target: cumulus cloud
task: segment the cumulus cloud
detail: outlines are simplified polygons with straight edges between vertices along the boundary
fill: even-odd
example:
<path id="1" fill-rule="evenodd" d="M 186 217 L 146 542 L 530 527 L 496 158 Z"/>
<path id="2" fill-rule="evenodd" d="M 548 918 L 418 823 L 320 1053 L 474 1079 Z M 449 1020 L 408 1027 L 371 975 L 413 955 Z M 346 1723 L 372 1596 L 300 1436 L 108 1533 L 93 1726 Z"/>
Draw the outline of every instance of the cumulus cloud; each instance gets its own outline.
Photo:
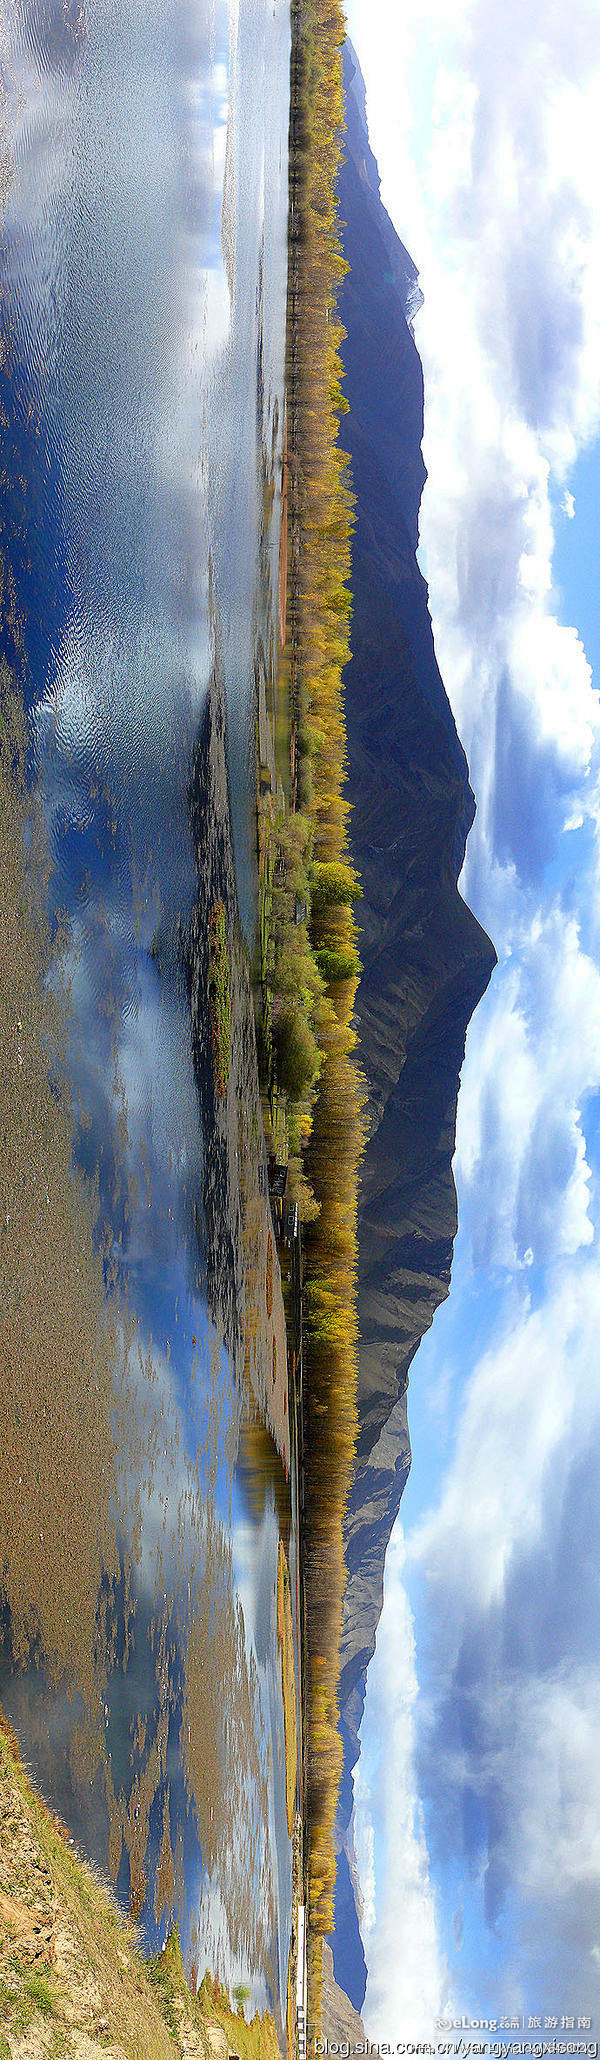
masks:
<path id="1" fill-rule="evenodd" d="M 593 1183 L 587 1152 L 585 1117 L 587 1101 L 600 1087 L 600 972 L 593 958 L 583 949 L 577 920 L 557 904 L 533 916 L 514 950 L 499 969 L 493 996 L 483 1005 L 472 1026 L 459 1103 L 457 1135 L 457 1177 L 475 1265 L 521 1266 L 528 1251 L 538 1262 L 548 1262 L 592 1242 L 595 1224 Z"/>
<path id="2" fill-rule="evenodd" d="M 574 628 L 558 621 L 552 593 L 552 490 L 597 424 L 600 406 L 598 339 L 600 327 L 599 212 L 588 147 L 574 148 L 573 93 L 588 138 L 599 108 L 600 34 L 587 9 L 576 7 L 572 36 L 566 38 L 557 14 L 534 6 L 510 33 L 510 7 L 475 6 L 456 31 L 455 62 L 477 88 L 473 105 L 469 181 L 464 176 L 464 94 L 457 115 L 456 171 L 444 182 L 434 174 L 429 215 L 423 229 L 422 281 L 426 297 L 417 332 L 425 367 L 427 488 L 421 522 L 440 661 L 469 757 L 480 809 L 465 874 L 484 920 L 490 915 L 486 879 L 492 856 L 515 861 L 525 878 L 540 875 L 570 814 L 569 797 L 587 779 L 596 750 L 598 713 L 589 666 Z M 516 838 L 514 775 L 525 758 L 526 781 Z M 436 102 L 451 147 L 454 118 L 451 94 Z"/>
<path id="3" fill-rule="evenodd" d="M 422 510 L 422 531 L 438 656 L 469 760 L 479 810 L 467 849 L 463 890 L 495 940 L 501 965 L 468 1045 L 459 1113 L 458 1173 L 471 1178 L 474 1262 L 519 1266 L 577 1249 L 593 1236 L 592 1186 L 584 1103 L 598 1085 L 597 973 L 582 943 L 587 909 L 592 920 L 591 848 L 572 841 L 589 819 L 597 832 L 600 755 L 598 695 L 577 629 L 559 620 L 552 587 L 554 503 L 573 457 L 600 419 L 600 208 L 592 147 L 600 112 L 600 22 L 596 10 L 581 0 L 566 14 L 536 1 L 526 12 L 505 0 L 468 0 L 450 16 L 446 7 L 415 0 L 394 30 L 406 79 L 417 78 L 426 145 L 411 129 L 410 91 L 394 112 L 371 44 L 366 64 L 375 148 L 381 148 L 384 196 L 415 256 L 426 298 L 416 326 L 425 372 L 425 456 L 429 474 Z M 577 1049 L 571 1035 L 574 994 L 581 998 Z M 360 35 L 361 6 L 355 1 L 351 23 Z"/>
<path id="4" fill-rule="evenodd" d="M 567 1306 L 554 1364 L 553 1307 L 541 1326 L 525 1314 L 498 1361 L 496 1388 L 489 1364 L 475 1374 L 470 1450 L 458 1449 L 453 1478 L 440 1510 L 409 1544 L 409 1560 L 428 1580 L 431 1660 L 418 1696 L 412 1618 L 406 1592 L 404 1544 L 397 1532 L 386 1575 L 386 1601 L 367 1701 L 379 1749 L 356 1793 L 359 1828 L 369 1827 L 377 1904 L 365 1940 L 370 1970 L 364 2015 L 370 2037 L 430 2034 L 436 2015 L 484 2009 L 600 2010 L 600 1778 L 596 1745 L 600 1715 L 600 1669 L 593 1631 L 600 1535 L 595 1459 L 589 1447 L 590 1425 L 600 1406 L 589 1399 L 589 1323 L 596 1309 L 598 1283 L 586 1280 L 582 1332 L 578 1337 L 576 1283 L 563 1283 Z M 495 1978 L 482 1958 L 476 1911 L 500 1942 Z M 515 1367 L 525 1367 L 532 1352 L 531 1378 L 515 1442 Z M 549 1371 L 551 1391 L 542 1438 L 535 1424 L 532 1390 Z M 491 1443 L 508 1492 L 491 1496 L 487 1455 Z M 377 1842 L 384 1809 L 389 1821 L 387 1860 L 378 1863 Z M 524 1478 L 513 1494 L 517 1457 L 525 1446 Z M 442 1925 L 438 1905 L 444 1891 L 448 1910 Z M 556 1403 L 561 1379 L 567 1390 L 564 1406 Z M 493 1436 L 500 1402 L 502 1435 Z"/>
<path id="5" fill-rule="evenodd" d="M 368 1691 L 376 1754 L 368 1769 L 362 1761 L 355 1777 L 357 1851 L 364 1885 L 363 1937 L 369 1970 L 363 2017 L 369 2037 L 379 2041 L 429 2035 L 447 1994 L 447 1973 L 438 1940 L 435 1905 L 414 1774 L 414 1708 L 417 1686 L 412 1615 L 401 1577 L 405 1551 L 399 1526 L 387 1552 L 386 1579 L 388 1603 L 380 1622 L 375 1656 L 370 1669 Z"/>
<path id="6" fill-rule="evenodd" d="M 600 1979 L 594 1949 L 600 1934 L 600 1780 L 597 1745 L 600 1710 L 600 1660 L 597 1635 L 597 1574 L 600 1552 L 596 1457 L 600 1399 L 589 1376 L 595 1361 L 600 1286 L 597 1258 L 590 1257 L 564 1270 L 539 1310 L 524 1300 L 522 1313 L 478 1363 L 469 1384 L 456 1450 L 441 1502 L 409 1540 L 409 1559 L 425 1575 L 434 1659 L 421 1705 L 417 1767 L 437 1867 L 462 1866 L 488 1925 L 502 1928 L 508 1911 L 511 1946 L 505 1969 L 507 2006 L 519 1980 L 531 1989 L 537 1979 L 545 2009 L 600 2007 Z"/>
<path id="7" fill-rule="evenodd" d="M 600 1700 L 597 1599 L 600 1529 L 596 1459 L 600 1398 L 591 1379 L 600 1307 L 600 1271 L 596 1254 L 585 1254 L 561 1268 L 551 1293 L 535 1308 L 525 1288 L 502 1333 L 477 1361 L 468 1380 L 453 1459 L 438 1507 L 405 1540 L 398 1525 L 388 1557 L 384 1608 L 367 1694 L 367 1751 L 357 1781 L 358 1846 L 371 1859 L 365 1945 L 369 1971 L 364 2017 L 370 2037 L 427 2036 L 437 2015 L 496 2009 L 600 2010 L 600 1783 L 597 1747 Z M 424 1584 L 418 1685 L 413 1618 L 406 1583 L 414 1594 L 416 1578 Z M 482 1926 L 496 1941 L 495 1966 L 482 1945 Z"/>
<path id="8" fill-rule="evenodd" d="M 556 485 L 569 506 L 565 473 L 600 421 L 600 201 L 593 166 L 600 107 L 600 23 L 596 9 L 579 0 L 567 12 L 534 2 L 524 16 L 513 0 L 471 0 L 451 11 L 439 0 L 414 0 L 390 26 L 383 0 L 352 0 L 349 21 L 365 63 L 373 141 L 380 158 L 383 196 L 419 265 L 424 298 L 416 329 L 425 371 L 425 456 L 430 478 L 423 499 L 421 535 L 430 588 L 438 657 L 470 761 L 479 814 L 468 847 L 465 887 L 484 923 L 498 915 L 494 861 L 515 865 L 518 879 L 538 885 L 586 788 L 585 808 L 597 813 L 598 709 L 590 669 L 575 628 L 559 621 L 551 584 Z"/>
<path id="9" fill-rule="evenodd" d="M 452 1641 L 459 1635 L 463 1612 L 491 1608 L 504 1592 L 511 1565 L 540 1539 L 546 1520 L 546 1494 L 551 1481 L 552 1507 L 561 1508 L 574 1455 L 584 1451 L 600 1412 L 600 1399 L 588 1377 L 596 1346 L 600 1285 L 597 1261 L 591 1259 L 574 1270 L 562 1270 L 554 1290 L 535 1308 L 525 1288 L 520 1310 L 480 1359 L 466 1390 L 454 1457 L 440 1504 L 413 1535 L 410 1556 L 424 1566 L 433 1589 L 437 1584 L 456 1599 L 446 1634 Z"/>

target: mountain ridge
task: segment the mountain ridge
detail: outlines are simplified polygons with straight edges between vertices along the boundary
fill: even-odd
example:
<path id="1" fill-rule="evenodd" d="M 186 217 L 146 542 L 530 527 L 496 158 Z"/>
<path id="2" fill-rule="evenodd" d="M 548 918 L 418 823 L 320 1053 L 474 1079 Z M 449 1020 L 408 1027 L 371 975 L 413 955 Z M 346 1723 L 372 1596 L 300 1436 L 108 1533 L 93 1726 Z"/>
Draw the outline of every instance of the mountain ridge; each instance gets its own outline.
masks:
<path id="1" fill-rule="evenodd" d="M 347 415 L 344 421 L 355 495 L 352 658 L 345 677 L 352 854 L 364 888 L 359 914 L 362 973 L 355 1010 L 368 1099 L 368 1133 L 359 1200 L 359 1354 L 357 1458 L 345 1525 L 347 1579 L 339 1702 L 345 1758 L 338 1817 L 338 1876 L 333 1950 L 336 1979 L 360 2011 L 367 1971 L 360 1939 L 352 1824 L 353 1786 L 366 1679 L 382 1605 L 385 1554 L 411 1464 L 406 1391 L 417 1348 L 449 1286 L 458 1208 L 452 1170 L 459 1080 L 469 1019 L 488 983 L 496 959 L 492 944 L 464 902 L 457 885 L 475 809 L 465 757 L 435 656 L 427 586 L 417 562 L 419 509 L 426 472 L 422 457 L 423 375 L 411 324 L 421 299 L 417 271 L 381 203 L 377 168 L 368 140 L 364 83 L 352 45 L 345 44 L 346 137 L 339 186 L 343 249 L 350 268 L 340 294 Z"/>

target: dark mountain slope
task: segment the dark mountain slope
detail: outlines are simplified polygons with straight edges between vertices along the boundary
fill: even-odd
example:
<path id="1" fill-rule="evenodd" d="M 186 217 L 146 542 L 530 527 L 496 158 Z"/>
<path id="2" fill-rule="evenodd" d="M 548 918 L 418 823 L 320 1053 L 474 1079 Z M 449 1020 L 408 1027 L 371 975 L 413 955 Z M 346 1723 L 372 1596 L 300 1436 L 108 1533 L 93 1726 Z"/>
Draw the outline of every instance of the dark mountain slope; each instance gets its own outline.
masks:
<path id="1" fill-rule="evenodd" d="M 380 202 L 377 169 L 368 143 L 363 83 L 351 46 L 345 48 L 347 110 L 346 158 L 339 181 L 345 252 L 351 268 L 341 294 L 348 415 L 344 425 L 358 507 L 353 559 L 353 658 L 347 674 L 346 705 L 353 848 L 365 895 L 359 908 L 363 973 L 356 1005 L 369 1098 L 369 1132 L 359 1208 L 359 1445 L 346 1529 L 348 1579 L 342 1653 L 341 1705 L 345 1755 L 339 1826 L 340 1848 L 334 1950 L 336 1978 L 360 2009 L 365 1977 L 353 1882 L 351 1769 L 356 1761 L 366 1673 L 381 1609 L 385 1552 L 410 1466 L 406 1390 L 412 1358 L 449 1286 L 457 1213 L 452 1169 L 458 1088 L 468 1022 L 496 963 L 493 947 L 458 893 L 457 881 L 475 808 L 465 758 L 436 661 L 425 583 L 415 558 L 423 481 L 423 375 L 409 321 L 420 301 L 416 271 Z"/>

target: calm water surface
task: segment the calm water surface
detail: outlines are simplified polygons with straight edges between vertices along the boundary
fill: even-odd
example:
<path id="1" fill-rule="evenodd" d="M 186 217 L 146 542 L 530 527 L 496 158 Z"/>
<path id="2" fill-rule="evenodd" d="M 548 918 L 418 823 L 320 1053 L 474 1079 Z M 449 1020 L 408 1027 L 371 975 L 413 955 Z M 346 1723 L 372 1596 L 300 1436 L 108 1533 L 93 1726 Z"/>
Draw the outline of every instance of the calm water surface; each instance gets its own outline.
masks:
<path id="1" fill-rule="evenodd" d="M 0 0 L 3 226 L 0 260 L 3 638 L 0 863 L 6 888 L 0 943 L 2 1408 L 7 1444 L 0 1493 L 3 1581 L 0 1695 L 44 1791 L 157 1944 L 177 1914 L 189 1962 L 250 1985 L 256 2003 L 285 1998 L 291 1898 L 275 1592 L 279 1535 L 295 1561 L 281 1277 L 275 1255 L 271 1297 L 268 1206 L 247 960 L 255 925 L 254 731 L 256 655 L 275 650 L 284 396 L 289 10 L 284 0 Z M 233 1024 L 229 1077 L 219 1087 L 212 1055 L 209 930 L 215 906 L 224 908 Z"/>

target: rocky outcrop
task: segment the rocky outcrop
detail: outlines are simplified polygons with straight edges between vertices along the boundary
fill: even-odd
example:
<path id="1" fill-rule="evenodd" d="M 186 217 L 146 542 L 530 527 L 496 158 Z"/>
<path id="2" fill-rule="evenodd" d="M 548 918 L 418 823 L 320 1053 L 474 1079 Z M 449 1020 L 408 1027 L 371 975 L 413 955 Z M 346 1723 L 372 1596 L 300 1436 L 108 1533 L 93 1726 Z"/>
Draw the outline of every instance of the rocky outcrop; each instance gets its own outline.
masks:
<path id="1" fill-rule="evenodd" d="M 348 416 L 344 425 L 358 507 L 353 556 L 353 658 L 347 674 L 346 704 L 353 853 L 364 885 L 360 913 L 363 972 L 357 1004 L 361 1056 L 369 1097 L 369 1131 L 359 1207 L 359 1432 L 357 1464 L 346 1524 L 348 1579 L 342 1651 L 341 1708 L 345 1755 L 339 1822 L 340 1845 L 334 1950 L 336 1976 L 357 2007 L 363 2001 L 365 1973 L 358 1928 L 351 1826 L 352 1784 L 367 1669 L 382 1605 L 384 1556 L 410 1466 L 406 1392 L 412 1359 L 449 1287 L 457 1213 L 452 1167 L 458 1089 L 467 1025 L 496 963 L 493 948 L 457 890 L 474 805 L 465 758 L 436 661 L 426 585 L 416 559 L 419 505 L 426 472 L 422 461 L 423 379 L 410 321 L 420 300 L 416 271 L 380 202 L 377 168 L 368 144 L 363 83 L 350 45 L 346 45 L 347 156 L 340 177 L 340 209 L 350 270 L 341 295 Z"/>

